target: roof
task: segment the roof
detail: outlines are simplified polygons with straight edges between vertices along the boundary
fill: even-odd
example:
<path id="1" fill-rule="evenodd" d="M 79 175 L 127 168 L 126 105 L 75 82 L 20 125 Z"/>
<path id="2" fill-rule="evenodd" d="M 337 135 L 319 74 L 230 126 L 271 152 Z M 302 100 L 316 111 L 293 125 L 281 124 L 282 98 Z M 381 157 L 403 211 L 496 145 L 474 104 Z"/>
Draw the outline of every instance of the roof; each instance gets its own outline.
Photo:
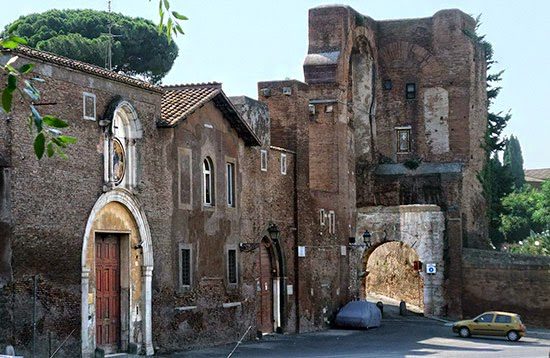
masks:
<path id="1" fill-rule="evenodd" d="M 1 50 L 4 52 L 13 52 L 23 56 L 47 62 L 80 71 L 137 87 L 156 92 L 163 93 L 163 89 L 152 84 L 135 78 L 105 69 L 101 67 L 48 52 L 34 49 L 21 45 L 12 50 Z"/>
<path id="2" fill-rule="evenodd" d="M 550 180 L 550 168 L 543 168 L 539 169 L 527 169 L 523 172 L 525 172 L 525 180 L 528 182 L 542 182 L 545 180 Z"/>
<path id="3" fill-rule="evenodd" d="M 174 127 L 208 102 L 212 101 L 228 120 L 231 125 L 243 139 L 247 145 L 259 145 L 260 141 L 246 121 L 242 117 L 228 98 L 223 91 L 220 83 L 214 82 L 208 83 L 188 84 L 163 86 L 165 92 L 162 98 L 161 109 L 161 120 L 158 127 Z"/>

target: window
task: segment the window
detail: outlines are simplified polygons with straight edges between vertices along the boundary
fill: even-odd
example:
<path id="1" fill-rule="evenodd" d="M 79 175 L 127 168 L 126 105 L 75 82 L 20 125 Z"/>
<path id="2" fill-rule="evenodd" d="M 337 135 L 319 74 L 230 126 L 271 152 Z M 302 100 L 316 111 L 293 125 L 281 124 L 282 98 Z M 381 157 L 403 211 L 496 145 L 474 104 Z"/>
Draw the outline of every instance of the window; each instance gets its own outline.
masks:
<path id="1" fill-rule="evenodd" d="M 237 268 L 237 250 L 235 249 L 228 249 L 227 251 L 227 255 L 228 283 L 231 285 L 236 285 L 238 281 Z"/>
<path id="2" fill-rule="evenodd" d="M 484 323 L 491 323 L 493 320 L 494 314 L 484 314 L 476 319 L 477 322 Z"/>
<path id="3" fill-rule="evenodd" d="M 190 244 L 179 244 L 179 260 L 180 272 L 179 283 L 181 289 L 187 289 L 191 287 L 192 283 L 192 252 Z"/>
<path id="4" fill-rule="evenodd" d="M 414 83 L 407 83 L 406 86 L 406 99 L 415 99 L 416 97 L 416 84 Z"/>
<path id="5" fill-rule="evenodd" d="M 324 209 L 320 209 L 319 212 L 319 221 L 321 226 L 324 226 L 325 224 L 326 214 Z"/>
<path id="6" fill-rule="evenodd" d="M 287 173 L 287 159 L 286 154 L 281 153 L 281 163 L 280 161 L 281 169 L 281 174 L 286 175 Z"/>
<path id="7" fill-rule="evenodd" d="M 214 171 L 212 161 L 210 157 L 206 157 L 203 162 L 203 188 L 204 206 L 214 206 L 214 179 L 213 181 Z"/>
<path id="8" fill-rule="evenodd" d="M 411 138 L 410 140 L 411 132 L 411 128 L 409 127 L 397 127 L 396 129 L 397 143 L 397 152 L 400 153 L 407 153 L 411 151 Z"/>
<path id="9" fill-rule="evenodd" d="M 96 97 L 95 95 L 91 93 L 83 92 L 83 118 L 87 120 L 91 120 L 95 121 L 96 119 Z"/>
<path id="10" fill-rule="evenodd" d="M 267 151 L 262 149 L 261 152 L 261 170 L 263 171 L 267 171 Z"/>
<path id="11" fill-rule="evenodd" d="M 328 228 L 329 234 L 334 234 L 336 233 L 335 224 L 335 212 L 333 211 L 329 211 L 328 218 Z"/>
<path id="12" fill-rule="evenodd" d="M 386 91 L 387 90 L 391 90 L 393 86 L 391 79 L 386 79 L 385 81 L 384 79 L 383 86 Z"/>
<path id="13" fill-rule="evenodd" d="M 512 322 L 512 320 L 511 316 L 503 315 L 497 315 L 495 321 L 495 323 L 508 324 Z"/>
<path id="14" fill-rule="evenodd" d="M 334 109 L 333 105 L 326 105 L 325 108 L 325 113 L 332 113 Z"/>
<path id="15" fill-rule="evenodd" d="M 227 203 L 228 207 L 235 207 L 235 164 L 227 161 L 226 166 L 227 175 L 226 178 L 227 182 L 226 185 Z"/>

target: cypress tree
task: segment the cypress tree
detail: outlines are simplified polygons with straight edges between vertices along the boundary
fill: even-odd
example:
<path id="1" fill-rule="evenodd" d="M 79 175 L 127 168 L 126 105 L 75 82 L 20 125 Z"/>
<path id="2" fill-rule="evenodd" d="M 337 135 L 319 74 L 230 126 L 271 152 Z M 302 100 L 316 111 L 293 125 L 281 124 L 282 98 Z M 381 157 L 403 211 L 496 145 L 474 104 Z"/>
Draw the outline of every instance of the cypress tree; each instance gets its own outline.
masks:
<path id="1" fill-rule="evenodd" d="M 510 171 L 511 176 L 513 180 L 514 189 L 518 190 L 522 188 L 525 183 L 525 176 L 523 166 L 523 161 L 521 149 L 519 141 L 515 136 L 511 135 L 510 139 L 507 141 L 505 150 L 503 158 L 504 164 L 508 166 Z"/>

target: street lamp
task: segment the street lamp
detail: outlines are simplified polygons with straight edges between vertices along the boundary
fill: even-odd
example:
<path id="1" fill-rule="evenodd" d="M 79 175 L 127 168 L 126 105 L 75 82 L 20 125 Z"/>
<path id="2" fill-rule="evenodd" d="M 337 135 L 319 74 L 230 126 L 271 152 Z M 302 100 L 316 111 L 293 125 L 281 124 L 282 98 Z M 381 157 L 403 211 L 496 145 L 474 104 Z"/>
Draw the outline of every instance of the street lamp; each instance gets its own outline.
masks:
<path id="1" fill-rule="evenodd" d="M 278 241 L 280 237 L 280 231 L 276 224 L 272 222 L 270 222 L 270 223 L 267 230 L 269 234 L 270 238 L 273 242 L 278 242 Z"/>

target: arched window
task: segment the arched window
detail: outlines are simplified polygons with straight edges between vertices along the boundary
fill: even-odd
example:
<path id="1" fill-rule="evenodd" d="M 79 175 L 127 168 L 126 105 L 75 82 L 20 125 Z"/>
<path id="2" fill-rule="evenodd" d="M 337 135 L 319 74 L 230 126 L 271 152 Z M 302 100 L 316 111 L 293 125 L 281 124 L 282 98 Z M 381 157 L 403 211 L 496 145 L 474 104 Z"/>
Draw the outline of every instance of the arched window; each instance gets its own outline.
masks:
<path id="1" fill-rule="evenodd" d="M 214 206 L 214 168 L 210 157 L 206 157 L 203 162 L 203 202 L 205 206 Z"/>
<path id="2" fill-rule="evenodd" d="M 136 187 L 137 183 L 137 150 L 136 146 L 138 141 L 142 136 L 142 129 L 141 124 L 133 107 L 127 102 L 116 98 L 109 106 L 108 113 L 105 117 L 111 121 L 105 133 L 104 151 L 106 152 L 104 164 L 104 179 L 109 189 L 116 187 L 123 187 L 130 190 Z"/>

